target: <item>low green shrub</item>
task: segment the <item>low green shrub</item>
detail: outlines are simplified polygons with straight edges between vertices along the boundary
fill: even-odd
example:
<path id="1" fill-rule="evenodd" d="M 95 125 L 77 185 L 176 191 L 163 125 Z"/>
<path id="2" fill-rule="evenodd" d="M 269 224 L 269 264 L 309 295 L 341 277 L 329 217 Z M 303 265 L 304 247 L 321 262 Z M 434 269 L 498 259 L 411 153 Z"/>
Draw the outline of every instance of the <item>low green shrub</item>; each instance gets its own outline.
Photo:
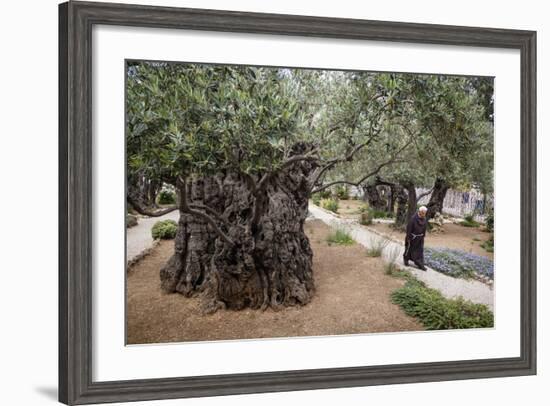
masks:
<path id="1" fill-rule="evenodd" d="M 326 240 L 329 245 L 333 244 L 342 245 L 353 245 L 355 242 L 351 236 L 348 231 L 344 230 L 345 229 L 338 228 L 330 233 L 327 237 Z"/>
<path id="2" fill-rule="evenodd" d="M 459 223 L 461 225 L 466 227 L 470 227 L 475 228 L 479 227 L 479 225 L 481 224 L 474 220 L 474 218 L 473 214 L 469 214 L 464 216 L 464 220 Z"/>
<path id="3" fill-rule="evenodd" d="M 333 212 L 336 213 L 338 212 L 339 204 L 337 200 L 331 199 L 322 199 L 321 202 L 321 207 L 323 207 L 325 209 Z"/>
<path id="4" fill-rule="evenodd" d="M 171 204 L 175 204 L 176 202 L 176 196 L 174 192 L 169 190 L 163 190 L 159 193 L 158 202 L 160 204 L 166 205 Z"/>
<path id="5" fill-rule="evenodd" d="M 388 212 L 384 210 L 372 209 L 370 209 L 372 217 L 375 218 L 383 218 L 381 219 L 388 218 L 392 218 L 394 217 L 393 213 Z"/>
<path id="6" fill-rule="evenodd" d="M 153 239 L 171 239 L 175 238 L 177 231 L 177 223 L 173 220 L 166 220 L 162 221 L 159 221 L 154 224 L 151 230 Z"/>
<path id="7" fill-rule="evenodd" d="M 318 193 L 321 199 L 328 199 L 332 197 L 332 193 L 331 193 L 330 189 L 326 189 L 319 192 Z"/>
<path id="8" fill-rule="evenodd" d="M 311 199 L 314 205 L 315 204 L 316 206 L 320 206 L 321 201 L 321 197 L 320 194 L 317 193 L 312 195 Z"/>
<path id="9" fill-rule="evenodd" d="M 415 278 L 409 277 L 407 281 L 403 287 L 396 290 L 391 294 L 392 301 L 397 304 L 409 315 L 418 318 L 428 330 L 453 329 L 478 328 L 486 328 L 494 326 L 494 315 L 486 305 L 478 304 L 473 303 L 460 297 L 456 299 L 447 299 L 437 290 L 426 287 L 426 285 Z"/>

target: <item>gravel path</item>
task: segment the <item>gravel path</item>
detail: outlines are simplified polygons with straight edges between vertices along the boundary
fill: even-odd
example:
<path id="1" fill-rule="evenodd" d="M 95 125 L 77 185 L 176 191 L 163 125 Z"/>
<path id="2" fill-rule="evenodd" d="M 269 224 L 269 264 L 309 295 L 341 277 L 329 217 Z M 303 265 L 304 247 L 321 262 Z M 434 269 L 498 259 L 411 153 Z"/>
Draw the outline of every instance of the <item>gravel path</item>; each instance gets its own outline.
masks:
<path id="1" fill-rule="evenodd" d="M 177 221 L 179 220 L 179 212 L 177 210 L 160 217 L 138 217 L 138 225 L 131 228 L 127 229 L 126 240 L 126 257 L 127 263 L 131 263 L 136 258 L 141 255 L 144 251 L 153 247 L 154 241 L 151 235 L 151 229 L 156 222 L 158 221 L 170 219 Z"/>
<path id="2" fill-rule="evenodd" d="M 314 205 L 310 204 L 309 209 L 310 214 L 314 217 L 321 220 L 332 227 L 342 227 L 346 229 L 359 244 L 368 247 L 384 240 L 388 241 L 382 255 L 386 261 L 390 261 L 396 257 L 396 262 L 400 267 L 409 271 L 416 277 L 427 285 L 441 292 L 445 297 L 450 298 L 461 296 L 475 303 L 486 304 L 490 309 L 494 311 L 494 292 L 492 288 L 485 284 L 476 280 L 469 280 L 447 276 L 430 268 L 426 271 L 422 271 L 414 267 L 405 267 L 402 263 L 402 258 L 404 251 L 404 244 L 367 229 L 359 224 L 356 220 L 344 219 Z"/>

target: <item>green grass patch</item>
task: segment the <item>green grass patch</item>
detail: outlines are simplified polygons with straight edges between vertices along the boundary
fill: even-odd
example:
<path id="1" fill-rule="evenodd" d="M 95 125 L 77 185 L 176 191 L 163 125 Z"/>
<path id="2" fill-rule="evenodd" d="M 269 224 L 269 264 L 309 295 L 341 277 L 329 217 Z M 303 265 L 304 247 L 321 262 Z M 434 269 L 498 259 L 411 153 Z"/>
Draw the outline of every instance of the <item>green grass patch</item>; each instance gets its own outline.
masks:
<path id="1" fill-rule="evenodd" d="M 410 273 L 404 270 L 400 269 L 400 267 L 394 262 L 389 262 L 391 263 L 386 263 L 384 268 L 385 274 L 396 278 L 407 279 L 411 278 L 412 277 Z"/>
<path id="2" fill-rule="evenodd" d="M 340 229 L 336 229 L 329 234 L 326 239 L 327 243 L 330 245 L 334 244 L 339 245 L 353 245 L 355 242 L 351 236 L 346 230 Z"/>
<path id="3" fill-rule="evenodd" d="M 339 205 L 337 200 L 331 199 L 323 199 L 319 202 L 321 203 L 321 207 L 332 212 L 337 213 L 338 211 Z"/>
<path id="4" fill-rule="evenodd" d="M 388 212 L 383 210 L 371 209 L 370 210 L 371 214 L 373 218 L 388 219 L 392 218 L 394 217 L 393 213 Z"/>
<path id="5" fill-rule="evenodd" d="M 404 286 L 392 292 L 391 297 L 392 301 L 397 304 L 410 316 L 418 318 L 428 330 L 458 329 L 475 328 L 488 328 L 494 326 L 494 315 L 486 305 L 476 304 L 462 298 L 452 299 L 447 299 L 438 291 L 434 289 L 426 287 L 424 283 L 409 275 Z"/>
<path id="6" fill-rule="evenodd" d="M 384 250 L 389 243 L 389 240 L 388 240 L 384 238 L 373 238 L 370 242 L 366 252 L 368 257 L 381 257 Z"/>

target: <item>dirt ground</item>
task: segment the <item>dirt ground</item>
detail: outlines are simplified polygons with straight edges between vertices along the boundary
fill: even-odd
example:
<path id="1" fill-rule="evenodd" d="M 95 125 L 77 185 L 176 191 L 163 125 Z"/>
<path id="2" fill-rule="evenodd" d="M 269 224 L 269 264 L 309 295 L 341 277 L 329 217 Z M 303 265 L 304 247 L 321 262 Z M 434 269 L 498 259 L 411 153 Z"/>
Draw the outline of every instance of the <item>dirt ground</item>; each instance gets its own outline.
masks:
<path id="1" fill-rule="evenodd" d="M 338 214 L 343 217 L 347 218 L 360 219 L 360 214 L 359 209 L 366 204 L 361 200 L 353 200 L 340 200 L 339 203 Z"/>
<path id="2" fill-rule="evenodd" d="M 318 220 L 306 222 L 306 228 L 314 253 L 313 271 L 317 290 L 312 301 L 305 306 L 287 308 L 279 311 L 265 310 L 219 311 L 212 315 L 201 315 L 198 298 L 186 298 L 179 294 L 165 294 L 160 291 L 159 270 L 172 253 L 173 241 L 162 241 L 151 254 L 132 267 L 127 276 L 127 344 L 280 337 L 330 335 L 361 333 L 410 331 L 424 330 L 423 326 L 415 319 L 406 315 L 398 306 L 391 303 L 390 293 L 404 284 L 402 280 L 385 275 L 381 258 L 367 258 L 364 248 L 357 244 L 350 246 L 328 246 L 325 240 L 330 228 Z"/>
<path id="3" fill-rule="evenodd" d="M 428 233 L 425 240 L 425 246 L 432 247 L 446 247 L 452 249 L 458 249 L 478 255 L 493 259 L 494 254 L 487 251 L 479 245 L 490 238 L 490 233 L 482 231 L 482 228 L 475 228 L 465 227 L 458 224 L 447 223 L 443 225 L 443 232 L 435 233 Z M 358 210 L 364 203 L 360 200 L 340 200 L 339 205 L 338 214 L 346 218 L 359 218 Z M 398 231 L 394 229 L 387 223 L 376 223 L 368 227 L 393 237 L 400 240 L 404 240 L 404 233 Z"/>

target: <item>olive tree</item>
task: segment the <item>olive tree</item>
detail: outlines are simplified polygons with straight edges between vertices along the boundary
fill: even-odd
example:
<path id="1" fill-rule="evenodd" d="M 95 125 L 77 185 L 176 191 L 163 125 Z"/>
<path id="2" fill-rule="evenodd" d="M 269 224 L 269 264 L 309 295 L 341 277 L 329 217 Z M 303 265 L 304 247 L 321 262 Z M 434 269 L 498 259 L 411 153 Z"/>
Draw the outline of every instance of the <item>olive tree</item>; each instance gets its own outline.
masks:
<path id="1" fill-rule="evenodd" d="M 337 165 L 352 160 L 356 154 L 377 138 L 386 108 L 385 96 L 375 84 L 376 75 L 371 75 L 372 86 L 353 93 L 358 110 L 342 113 L 334 106 L 347 97 L 345 89 L 355 79 L 351 73 L 259 68 L 155 63 L 140 63 L 129 66 L 127 81 L 127 156 L 129 178 L 137 173 L 172 184 L 178 191 L 179 224 L 174 254 L 160 272 L 162 288 L 168 292 L 178 292 L 185 295 L 202 294 L 206 310 L 277 307 L 309 303 L 313 294 L 312 252 L 304 228 L 309 196 L 317 189 L 324 188 L 325 175 Z M 128 189 L 128 203 L 143 214 L 156 215 L 168 211 L 149 212 Z M 381 166 L 389 164 L 391 156 Z"/>

